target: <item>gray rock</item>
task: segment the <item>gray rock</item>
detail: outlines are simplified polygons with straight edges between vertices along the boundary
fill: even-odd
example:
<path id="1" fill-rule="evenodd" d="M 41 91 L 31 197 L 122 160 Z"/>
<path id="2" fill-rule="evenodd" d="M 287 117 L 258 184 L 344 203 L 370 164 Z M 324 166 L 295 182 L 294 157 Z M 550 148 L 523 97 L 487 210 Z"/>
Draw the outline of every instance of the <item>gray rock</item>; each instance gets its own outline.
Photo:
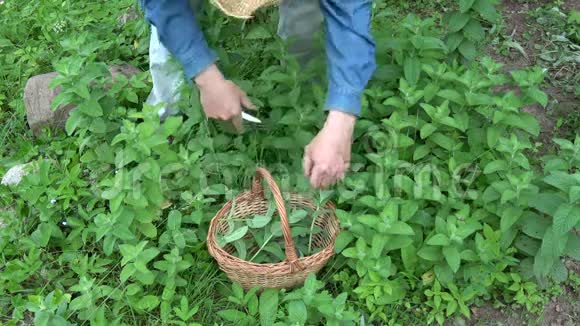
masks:
<path id="1" fill-rule="evenodd" d="M 56 127 L 63 127 L 69 113 L 74 107 L 71 105 L 61 107 L 54 111 L 51 108 L 51 101 L 60 93 L 60 87 L 52 89 L 48 86 L 54 78 L 59 74 L 55 72 L 45 74 L 34 76 L 27 81 L 24 91 L 24 100 L 28 125 L 35 134 L 45 126 Z"/>
<path id="2" fill-rule="evenodd" d="M 27 164 L 22 164 L 14 166 L 8 170 L 2 178 L 0 185 L 10 186 L 17 185 L 21 182 L 23 177 L 30 173 L 33 168 L 31 167 L 32 163 L 25 163 Z"/>
<path id="3" fill-rule="evenodd" d="M 136 20 L 140 18 L 136 8 L 132 5 L 125 13 L 120 16 L 119 15 L 118 22 L 119 26 L 121 27 L 125 25 L 130 21 Z"/>
<path id="4" fill-rule="evenodd" d="M 29 79 L 25 85 L 24 94 L 24 101 L 26 109 L 27 120 L 29 128 L 36 134 L 44 127 L 57 128 L 63 128 L 69 115 L 70 111 L 75 107 L 71 105 L 60 107 L 53 111 L 51 108 L 51 102 L 60 93 L 60 86 L 53 89 L 49 87 L 51 81 L 59 74 L 55 72 L 45 74 L 36 76 Z M 121 74 L 125 75 L 128 78 L 141 72 L 140 70 L 130 65 L 115 65 L 108 68 L 113 78 Z"/>

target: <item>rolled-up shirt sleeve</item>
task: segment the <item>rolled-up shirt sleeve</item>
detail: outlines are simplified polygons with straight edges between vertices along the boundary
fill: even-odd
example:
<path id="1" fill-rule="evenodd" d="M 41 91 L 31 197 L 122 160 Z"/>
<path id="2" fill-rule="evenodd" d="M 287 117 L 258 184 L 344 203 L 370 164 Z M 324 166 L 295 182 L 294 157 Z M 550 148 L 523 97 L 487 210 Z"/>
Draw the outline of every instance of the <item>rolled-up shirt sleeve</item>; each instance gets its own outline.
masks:
<path id="1" fill-rule="evenodd" d="M 376 68 L 375 55 L 375 44 L 370 33 L 371 13 L 372 2 L 368 0 L 321 0 L 321 8 L 325 19 L 326 39 L 326 48 L 328 68 L 328 92 L 325 106 L 326 110 L 336 110 L 353 114 L 359 116 L 361 109 L 362 94 Z"/>
<path id="2" fill-rule="evenodd" d="M 150 24 L 156 27 L 161 42 L 177 60 L 181 63 L 186 77 L 190 79 L 195 77 L 216 61 L 217 57 L 214 51 L 210 49 L 203 33 L 198 23 L 192 8 L 188 0 L 141 0 L 141 4 L 146 18 Z"/>

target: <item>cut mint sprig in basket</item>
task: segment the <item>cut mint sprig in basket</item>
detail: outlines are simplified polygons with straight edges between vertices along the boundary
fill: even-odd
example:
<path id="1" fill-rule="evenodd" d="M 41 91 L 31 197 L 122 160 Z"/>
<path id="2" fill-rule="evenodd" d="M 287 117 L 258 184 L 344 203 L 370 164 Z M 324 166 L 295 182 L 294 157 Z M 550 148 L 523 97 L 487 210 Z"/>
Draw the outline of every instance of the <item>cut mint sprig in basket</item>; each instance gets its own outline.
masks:
<path id="1" fill-rule="evenodd" d="M 276 214 L 276 206 L 270 203 L 268 210 L 265 214 L 257 214 L 250 218 L 242 219 L 229 219 L 228 222 L 230 231 L 226 234 L 217 237 L 218 244 L 223 248 L 229 244 L 234 246 L 236 250 L 235 255 L 240 258 L 251 262 L 262 263 L 270 263 L 284 261 L 284 241 L 279 218 Z M 313 241 L 314 236 L 324 231 L 319 226 L 315 225 L 316 215 L 320 213 L 321 209 L 315 210 L 302 208 L 291 211 L 288 218 L 291 228 L 292 236 L 294 240 L 299 257 L 307 256 L 319 252 L 322 248 L 318 247 Z"/>

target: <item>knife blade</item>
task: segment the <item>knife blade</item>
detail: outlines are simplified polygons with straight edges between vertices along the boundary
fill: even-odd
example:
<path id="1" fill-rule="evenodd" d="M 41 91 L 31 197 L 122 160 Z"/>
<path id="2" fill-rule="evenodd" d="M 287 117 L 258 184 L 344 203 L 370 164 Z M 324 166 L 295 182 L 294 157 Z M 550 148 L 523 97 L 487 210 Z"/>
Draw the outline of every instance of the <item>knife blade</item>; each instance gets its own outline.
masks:
<path id="1" fill-rule="evenodd" d="M 259 119 L 245 112 L 242 112 L 242 117 L 244 120 L 256 123 L 261 123 L 263 122 Z"/>

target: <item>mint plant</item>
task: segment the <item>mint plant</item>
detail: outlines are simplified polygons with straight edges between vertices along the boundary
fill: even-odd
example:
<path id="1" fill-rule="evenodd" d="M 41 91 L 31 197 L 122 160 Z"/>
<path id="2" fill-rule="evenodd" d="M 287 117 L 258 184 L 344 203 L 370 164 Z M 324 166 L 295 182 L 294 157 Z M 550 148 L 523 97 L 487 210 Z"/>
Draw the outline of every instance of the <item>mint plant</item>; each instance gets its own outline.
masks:
<path id="1" fill-rule="evenodd" d="M 493 0 L 458 0 L 459 9 L 451 12 L 446 16 L 445 22 L 448 32 L 445 40 L 449 50 L 463 58 L 470 61 L 474 60 L 479 46 L 485 38 L 485 31 L 482 25 L 482 21 L 493 23 L 497 22 L 499 18 L 499 14 L 496 9 L 499 1 Z"/>
<path id="2" fill-rule="evenodd" d="M 277 263 L 285 260 L 284 250 L 285 246 L 280 219 L 276 210 L 276 206 L 271 202 L 265 215 L 256 215 L 242 219 L 228 218 L 228 233 L 217 236 L 218 245 L 225 247 L 229 244 L 235 247 L 235 255 L 241 259 L 257 263 Z M 324 231 L 315 224 L 316 217 L 324 211 L 300 208 L 288 211 L 288 217 L 293 239 L 299 257 L 311 256 L 323 249 L 317 246 L 313 241 L 313 237 Z M 232 211 L 236 208 L 234 204 Z"/>

